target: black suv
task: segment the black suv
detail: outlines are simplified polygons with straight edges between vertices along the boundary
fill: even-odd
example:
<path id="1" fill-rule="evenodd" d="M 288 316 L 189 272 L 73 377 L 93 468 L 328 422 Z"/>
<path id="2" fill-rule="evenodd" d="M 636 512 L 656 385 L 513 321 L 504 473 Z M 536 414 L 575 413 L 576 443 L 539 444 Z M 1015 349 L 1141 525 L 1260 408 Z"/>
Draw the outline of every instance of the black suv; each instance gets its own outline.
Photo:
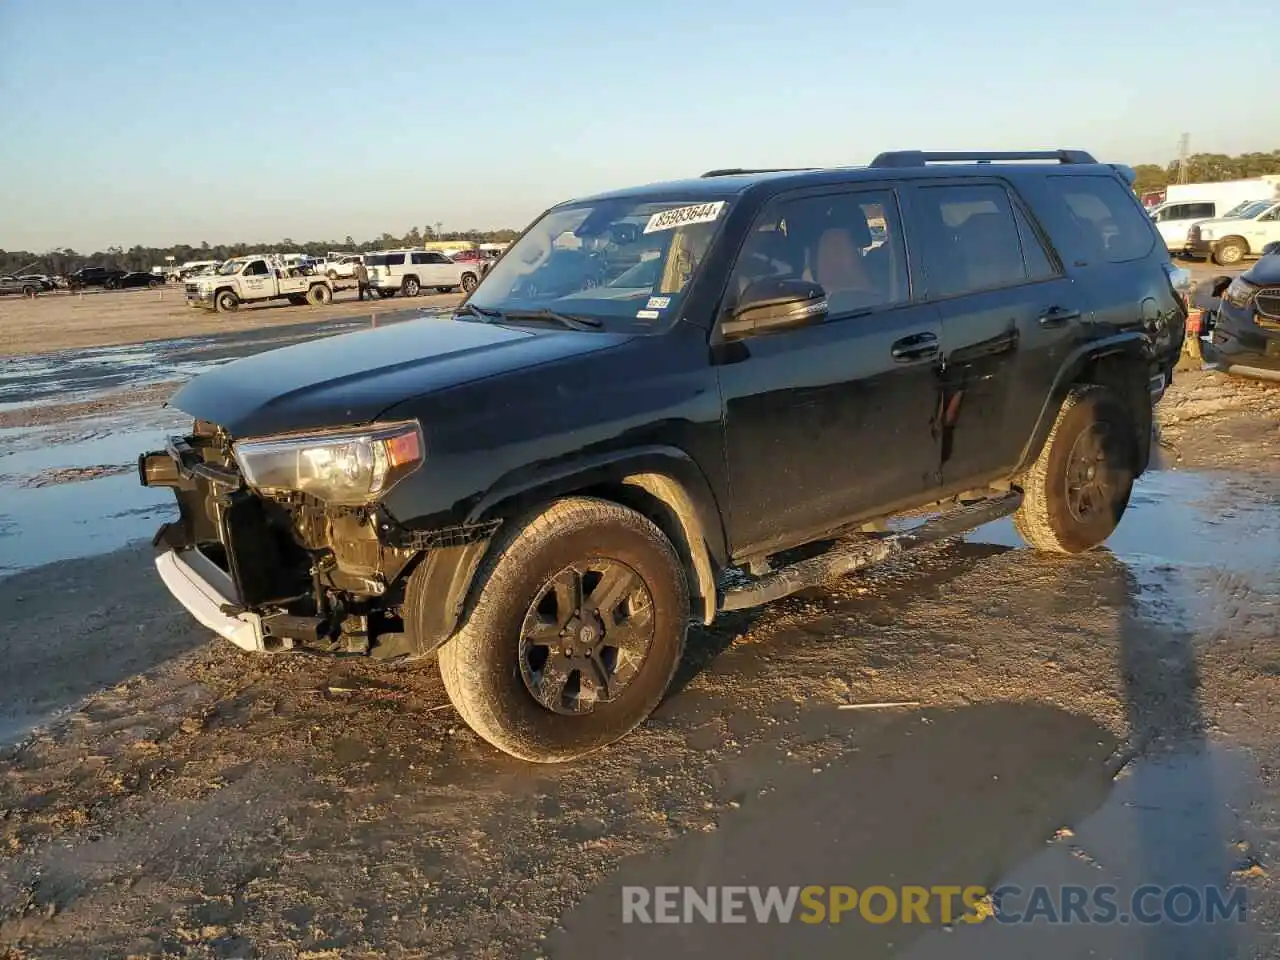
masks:
<path id="1" fill-rule="evenodd" d="M 1199 304 L 1206 307 L 1200 338 L 1202 355 L 1208 367 L 1226 373 L 1280 382 L 1280 242 L 1263 249 L 1264 256 L 1239 277 L 1218 276 L 1209 286 L 1208 302 Z"/>
<path id="2" fill-rule="evenodd" d="M 88 287 L 99 286 L 109 289 L 119 288 L 121 280 L 126 276 L 126 271 L 120 269 L 97 266 L 82 267 L 68 276 L 68 284 L 71 289 L 80 289 Z"/>
<path id="3" fill-rule="evenodd" d="M 428 318 L 259 354 L 197 377 L 170 401 L 196 418 L 192 433 L 139 460 L 142 484 L 175 488 L 182 517 L 157 533 L 157 568 L 168 586 L 202 623 L 249 650 L 298 648 L 390 658 L 436 654 L 447 692 L 471 728 L 500 749 L 536 762 L 570 759 L 623 737 L 658 705 L 680 660 L 688 624 L 774 599 L 1009 513 L 1031 546 L 1074 554 L 1097 546 L 1112 533 L 1150 456 L 1153 405 L 1169 382 L 1184 339 L 1188 274 L 1175 267 L 1130 187 L 1132 172 L 1077 151 L 1006 154 L 886 153 L 863 169 L 719 170 L 691 180 L 633 188 L 552 207 L 522 234 L 450 319 Z M 936 518 L 894 533 L 886 519 L 931 508 Z"/>

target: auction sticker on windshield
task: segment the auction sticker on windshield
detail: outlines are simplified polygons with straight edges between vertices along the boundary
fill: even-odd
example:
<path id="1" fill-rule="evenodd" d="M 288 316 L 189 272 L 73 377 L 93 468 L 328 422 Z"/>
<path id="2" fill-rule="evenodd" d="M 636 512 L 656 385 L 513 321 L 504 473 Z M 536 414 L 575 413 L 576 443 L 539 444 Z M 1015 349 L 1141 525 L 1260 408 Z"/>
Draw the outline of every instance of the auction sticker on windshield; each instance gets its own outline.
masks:
<path id="1" fill-rule="evenodd" d="M 712 202 L 675 208 L 660 212 L 651 216 L 644 230 L 645 234 L 671 229 L 690 224 L 710 222 L 719 218 L 725 206 L 725 201 Z"/>

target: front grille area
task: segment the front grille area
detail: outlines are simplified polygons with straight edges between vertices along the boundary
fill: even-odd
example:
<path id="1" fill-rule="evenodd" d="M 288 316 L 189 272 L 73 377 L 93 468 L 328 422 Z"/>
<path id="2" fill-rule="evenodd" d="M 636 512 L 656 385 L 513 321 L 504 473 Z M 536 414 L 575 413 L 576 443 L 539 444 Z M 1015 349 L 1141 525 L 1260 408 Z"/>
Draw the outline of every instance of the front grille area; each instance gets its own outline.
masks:
<path id="1" fill-rule="evenodd" d="M 1274 322 L 1280 321 L 1280 287 L 1273 286 L 1261 289 L 1255 296 L 1255 308 L 1259 317 L 1268 319 Z"/>

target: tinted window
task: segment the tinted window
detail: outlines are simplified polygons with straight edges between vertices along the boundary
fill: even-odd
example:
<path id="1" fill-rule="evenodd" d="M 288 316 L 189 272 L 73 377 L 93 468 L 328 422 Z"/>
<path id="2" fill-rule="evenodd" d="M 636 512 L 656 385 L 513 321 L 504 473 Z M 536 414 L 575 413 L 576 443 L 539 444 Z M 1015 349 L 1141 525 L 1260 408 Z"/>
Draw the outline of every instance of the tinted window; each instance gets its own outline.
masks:
<path id="1" fill-rule="evenodd" d="M 410 262 L 414 264 L 423 264 L 431 262 L 429 255 L 423 252 L 413 252 L 410 256 Z"/>
<path id="2" fill-rule="evenodd" d="M 382 266 L 403 265 L 405 262 L 405 253 L 396 253 L 394 254 L 382 254 L 370 255 L 365 258 L 365 263 L 370 266 Z"/>
<path id="3" fill-rule="evenodd" d="M 1026 281 L 1028 274 L 1024 263 L 1017 222 L 1007 192 L 1000 186 L 975 184 L 920 188 L 913 203 L 921 230 L 921 246 L 930 297 L 944 297 L 1018 284 Z"/>
<path id="4" fill-rule="evenodd" d="M 908 301 L 909 291 L 904 243 L 895 197 L 891 191 L 872 191 L 811 197 L 773 203 L 760 215 L 739 252 L 725 303 L 730 307 L 753 282 L 777 278 L 803 279 L 819 283 L 827 293 L 830 320 Z"/>
<path id="5" fill-rule="evenodd" d="M 1060 269 L 1055 260 L 1046 249 L 1042 238 L 1025 215 L 1021 207 L 1015 204 L 1014 211 L 1025 262 L 1030 276 L 1032 280 L 1040 280 L 1049 279 L 1059 275 Z"/>
<path id="6" fill-rule="evenodd" d="M 1215 205 L 1211 202 L 1193 203 L 1187 205 L 1187 219 L 1209 219 L 1215 217 Z"/>
<path id="7" fill-rule="evenodd" d="M 1276 207 L 1257 219 L 1261 221 L 1271 221 L 1280 220 L 1280 207 Z"/>
<path id="8" fill-rule="evenodd" d="M 441 254 L 435 252 L 428 254 L 428 262 L 436 264 L 449 263 L 450 261 L 446 257 Z"/>
<path id="9" fill-rule="evenodd" d="M 268 271 L 266 263 L 262 260 L 251 262 L 244 272 L 247 275 L 252 276 L 267 275 Z"/>
<path id="10" fill-rule="evenodd" d="M 1075 239 L 1079 242 L 1086 264 L 1099 259 L 1115 263 L 1141 258 L 1152 250 L 1155 240 L 1149 218 L 1144 215 L 1132 192 L 1110 177 L 1053 175 L 1047 178 L 1048 191 L 1060 206 L 1057 212 L 1065 214 Z"/>

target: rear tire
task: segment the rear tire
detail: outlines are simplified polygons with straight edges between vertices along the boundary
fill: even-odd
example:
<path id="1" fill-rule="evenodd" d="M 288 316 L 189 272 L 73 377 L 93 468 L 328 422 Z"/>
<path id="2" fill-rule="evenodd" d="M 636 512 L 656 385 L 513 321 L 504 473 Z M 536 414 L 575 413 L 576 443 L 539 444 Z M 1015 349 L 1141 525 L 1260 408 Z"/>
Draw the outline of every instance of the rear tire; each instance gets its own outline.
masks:
<path id="1" fill-rule="evenodd" d="M 479 283 L 477 275 L 469 272 L 463 274 L 461 278 L 461 287 L 464 293 L 469 294 L 475 290 Z"/>
<path id="2" fill-rule="evenodd" d="M 532 762 L 559 762 L 579 757 L 619 740 L 646 719 L 662 699 L 681 657 L 689 618 L 689 597 L 682 566 L 670 542 L 651 521 L 630 509 L 599 499 L 577 497 L 556 501 L 525 523 L 512 526 L 493 545 L 475 581 L 478 593 L 461 629 L 439 650 L 439 666 L 446 691 L 462 718 L 479 736 L 506 753 Z M 411 580 L 406 603 L 406 624 L 411 630 L 430 598 Z"/>
<path id="3" fill-rule="evenodd" d="M 309 288 L 306 297 L 306 302 L 313 306 L 320 306 L 329 304 L 332 300 L 332 292 L 330 288 L 323 284 L 315 284 Z"/>
<path id="4" fill-rule="evenodd" d="M 1138 454 L 1132 418 L 1124 404 L 1107 388 L 1097 385 L 1081 385 L 1072 389 L 1063 403 L 1038 459 L 1020 479 L 1024 500 L 1013 518 L 1015 528 L 1026 544 L 1043 551 L 1075 554 L 1091 550 L 1106 540 L 1116 528 L 1127 506 L 1137 471 Z"/>
<path id="5" fill-rule="evenodd" d="M 240 304 L 238 296 L 232 291 L 228 290 L 224 290 L 216 294 L 215 299 L 215 308 L 218 313 L 228 313 L 237 311 Z"/>

